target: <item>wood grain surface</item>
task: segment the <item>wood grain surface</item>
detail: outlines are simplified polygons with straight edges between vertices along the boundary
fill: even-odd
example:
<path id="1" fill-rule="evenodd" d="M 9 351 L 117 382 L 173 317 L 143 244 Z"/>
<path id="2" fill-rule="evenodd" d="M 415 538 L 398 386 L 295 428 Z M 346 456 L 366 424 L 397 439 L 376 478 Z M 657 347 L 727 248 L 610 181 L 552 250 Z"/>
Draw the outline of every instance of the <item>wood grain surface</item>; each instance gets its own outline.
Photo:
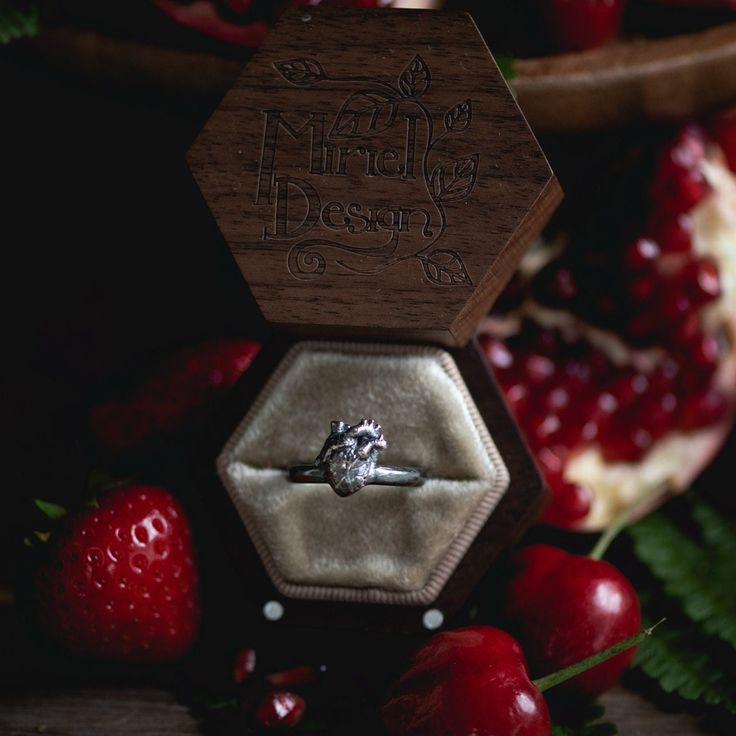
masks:
<path id="1" fill-rule="evenodd" d="M 43 734 L 58 736 L 129 736 L 133 732 L 138 736 L 159 736 L 193 734 L 201 733 L 199 723 L 184 706 L 178 704 L 170 691 L 157 689 L 88 689 L 69 690 L 33 690 L 17 694 L 0 696 L 0 733 L 10 736 L 37 736 Z M 695 736 L 702 733 L 693 717 L 679 713 L 664 713 L 635 693 L 617 687 L 602 697 L 602 701 L 606 708 L 606 718 L 618 725 L 620 736 Z"/>
<path id="2" fill-rule="evenodd" d="M 397 10 L 331 11 L 316 9 L 287 12 L 237 80 L 188 153 L 193 174 L 263 314 L 270 323 L 331 336 L 344 335 L 464 344 L 510 277 L 531 241 L 537 236 L 562 197 L 558 183 L 469 15 Z"/>
<path id="3" fill-rule="evenodd" d="M 571 132 L 618 125 L 636 120 L 675 120 L 709 111 L 723 104 L 736 102 L 736 22 L 714 27 L 704 31 L 661 39 L 644 39 L 622 40 L 605 47 L 584 52 L 515 61 L 517 76 L 512 83 L 521 106 L 534 129 L 541 132 Z"/>

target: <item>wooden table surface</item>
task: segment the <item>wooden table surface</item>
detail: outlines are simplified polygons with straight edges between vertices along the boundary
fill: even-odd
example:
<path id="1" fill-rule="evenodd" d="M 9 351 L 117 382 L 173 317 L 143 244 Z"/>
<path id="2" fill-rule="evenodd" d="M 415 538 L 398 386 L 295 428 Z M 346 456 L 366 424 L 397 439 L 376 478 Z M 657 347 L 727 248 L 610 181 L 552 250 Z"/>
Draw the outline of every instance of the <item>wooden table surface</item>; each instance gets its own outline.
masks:
<path id="1" fill-rule="evenodd" d="M 158 689 L 104 689 L 56 690 L 51 691 L 37 690 L 0 697 L 0 733 L 12 736 L 28 736 L 42 734 L 57 736 L 130 736 L 131 732 L 139 736 L 158 736 L 194 734 L 200 733 L 199 724 L 186 708 L 177 702 L 171 692 Z M 616 723 L 622 736 L 691 736 L 702 733 L 692 717 L 678 713 L 663 713 L 635 693 L 618 688 L 605 695 L 602 701 L 606 708 L 607 719 Z"/>

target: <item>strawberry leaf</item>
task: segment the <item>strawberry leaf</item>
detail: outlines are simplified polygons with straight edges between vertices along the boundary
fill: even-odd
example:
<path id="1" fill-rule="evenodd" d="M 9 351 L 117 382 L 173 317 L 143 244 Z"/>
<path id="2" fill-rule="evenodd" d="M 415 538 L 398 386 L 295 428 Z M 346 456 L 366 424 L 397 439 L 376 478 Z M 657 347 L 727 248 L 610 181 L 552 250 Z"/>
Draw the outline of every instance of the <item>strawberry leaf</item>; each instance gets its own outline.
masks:
<path id="1" fill-rule="evenodd" d="M 701 624 L 705 633 L 716 636 L 736 648 L 736 587 L 732 584 L 736 577 L 736 526 L 711 507 L 700 501 L 692 500 L 693 515 L 700 528 L 700 539 L 693 539 L 680 529 L 663 512 L 652 514 L 630 527 L 629 532 L 634 541 L 634 548 L 638 557 L 663 584 L 665 593 L 679 601 L 685 613 L 692 621 Z"/>
<path id="2" fill-rule="evenodd" d="M 10 0 L 0 0 L 0 45 L 4 45 L 17 38 L 36 36 L 39 30 L 38 11 L 35 5 L 25 2 L 10 2 Z"/>
<path id="3" fill-rule="evenodd" d="M 59 520 L 66 516 L 68 512 L 63 506 L 47 501 L 40 499 L 34 499 L 34 503 L 41 512 L 53 521 Z"/>

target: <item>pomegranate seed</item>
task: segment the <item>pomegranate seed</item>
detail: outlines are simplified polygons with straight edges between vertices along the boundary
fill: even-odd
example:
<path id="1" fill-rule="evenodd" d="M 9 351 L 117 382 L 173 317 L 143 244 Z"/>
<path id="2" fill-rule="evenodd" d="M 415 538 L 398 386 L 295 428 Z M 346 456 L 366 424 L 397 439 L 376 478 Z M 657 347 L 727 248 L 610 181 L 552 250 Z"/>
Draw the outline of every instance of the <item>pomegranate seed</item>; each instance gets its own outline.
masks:
<path id="1" fill-rule="evenodd" d="M 620 407 L 624 408 L 628 406 L 639 396 L 645 393 L 649 387 L 649 382 L 648 378 L 645 374 L 638 372 L 623 375 L 614 380 L 608 387 L 608 391 L 615 399 Z"/>
<path id="2" fill-rule="evenodd" d="M 539 276 L 535 279 L 534 286 L 535 293 L 540 300 L 547 303 L 560 304 L 574 299 L 579 293 L 573 271 L 568 266 L 562 266 L 557 263 L 552 263 L 540 272 Z"/>
<path id="3" fill-rule="evenodd" d="M 673 217 L 659 218 L 654 224 L 650 224 L 650 230 L 660 246 L 662 252 L 669 254 L 689 254 L 692 250 L 692 230 L 693 226 L 692 219 L 689 215 L 682 213 Z"/>
<path id="4" fill-rule="evenodd" d="M 672 161 L 677 165 L 687 169 L 692 169 L 698 167 L 702 162 L 705 157 L 705 137 L 702 127 L 694 123 L 688 123 L 680 128 L 674 143 L 669 150 L 669 155 Z"/>
<path id="5" fill-rule="evenodd" d="M 306 708 L 305 701 L 298 695 L 285 691 L 271 692 L 263 698 L 256 708 L 254 714 L 257 721 L 260 725 L 267 728 L 280 727 L 292 727 L 298 724 L 302 717 Z"/>
<path id="6" fill-rule="evenodd" d="M 541 401 L 543 406 L 549 411 L 552 412 L 558 411 L 567 406 L 570 402 L 570 393 L 564 386 L 557 386 L 543 394 Z"/>
<path id="7" fill-rule="evenodd" d="M 678 407 L 678 401 L 675 395 L 670 392 L 658 396 L 652 397 L 649 401 L 643 402 L 638 413 L 643 428 L 655 439 L 661 437 L 669 431 L 674 428 L 674 417 Z"/>
<path id="8" fill-rule="evenodd" d="M 680 415 L 680 427 L 685 430 L 692 430 L 716 424 L 724 419 L 728 412 L 728 400 L 722 392 L 714 388 L 709 388 L 688 396 L 683 400 Z"/>
<path id="9" fill-rule="evenodd" d="M 718 341 L 714 336 L 706 334 L 702 334 L 688 343 L 686 347 L 686 351 L 688 355 L 694 362 L 695 366 L 700 369 L 705 371 L 709 374 L 715 371 L 717 367 L 721 349 Z"/>
<path id="10" fill-rule="evenodd" d="M 701 171 L 673 167 L 669 172 L 669 176 L 656 183 L 653 192 L 654 201 L 665 210 L 670 213 L 677 214 L 689 211 L 702 200 L 709 190 L 709 186 Z"/>
<path id="11" fill-rule="evenodd" d="M 649 450 L 653 442 L 652 434 L 643 427 L 637 427 L 631 430 L 624 426 L 619 426 L 613 431 L 607 433 L 602 442 L 602 453 L 607 461 L 637 462 Z"/>
<path id="12" fill-rule="evenodd" d="M 715 300 L 721 296 L 721 286 L 719 270 L 717 264 L 710 259 L 701 259 L 687 268 L 686 272 L 690 279 L 690 292 L 693 299 L 699 304 L 703 304 Z"/>
<path id="13" fill-rule="evenodd" d="M 552 475 L 558 476 L 562 473 L 567 454 L 567 449 L 559 445 L 552 448 L 548 447 L 541 448 L 536 457 L 537 461 L 545 477 Z"/>
<path id="14" fill-rule="evenodd" d="M 675 339 L 675 344 L 685 344 L 692 341 L 701 334 L 701 327 L 699 315 L 693 313 L 678 325 L 674 333 Z"/>
<path id="15" fill-rule="evenodd" d="M 527 426 L 528 433 L 532 445 L 539 447 L 545 443 L 560 430 L 561 424 L 559 417 L 554 414 L 548 414 L 546 415 L 538 415 L 533 417 L 528 421 Z"/>
<path id="16" fill-rule="evenodd" d="M 638 237 L 628 246 L 626 254 L 626 262 L 633 268 L 639 269 L 648 267 L 657 260 L 660 254 L 660 250 L 659 246 L 654 240 L 644 237 Z"/>
<path id="17" fill-rule="evenodd" d="M 652 389 L 658 393 L 663 393 L 671 389 L 675 384 L 680 373 L 680 366 L 678 362 L 672 358 L 666 357 L 659 365 L 650 378 L 650 385 Z"/>
<path id="18" fill-rule="evenodd" d="M 649 300 L 655 292 L 657 287 L 657 283 L 655 278 L 650 276 L 642 276 L 632 280 L 626 285 L 626 289 L 631 298 L 636 301 L 643 302 Z"/>
<path id="19" fill-rule="evenodd" d="M 504 388 L 504 397 L 511 411 L 517 419 L 522 416 L 528 403 L 528 390 L 525 384 L 516 382 Z"/>
<path id="20" fill-rule="evenodd" d="M 514 359 L 512 354 L 506 345 L 502 342 L 488 337 L 484 335 L 479 340 L 481 347 L 489 362 L 495 371 L 504 371 L 510 369 L 514 363 Z"/>
<path id="21" fill-rule="evenodd" d="M 522 363 L 523 372 L 531 384 L 539 385 L 547 381 L 555 373 L 555 367 L 552 360 L 544 356 L 536 354 L 531 354 L 524 357 Z"/>
<path id="22" fill-rule="evenodd" d="M 647 311 L 637 314 L 630 318 L 626 323 L 624 327 L 624 332 L 628 339 L 638 344 L 639 343 L 650 341 L 658 332 L 660 327 L 660 317 L 654 312 Z"/>
<path id="23" fill-rule="evenodd" d="M 256 653 L 254 649 L 247 648 L 242 650 L 237 654 L 233 669 L 233 679 L 236 684 L 241 684 L 245 681 L 255 672 L 256 666 Z"/>
<path id="24" fill-rule="evenodd" d="M 692 307 L 692 303 L 688 295 L 676 289 L 665 293 L 661 301 L 661 306 L 662 316 L 666 321 L 677 322 L 681 321 L 688 313 Z"/>
<path id="25" fill-rule="evenodd" d="M 736 172 L 736 106 L 719 114 L 714 121 L 711 127 L 711 134 L 720 146 L 724 153 L 727 163 L 731 170 Z"/>
<path id="26" fill-rule="evenodd" d="M 592 503 L 592 492 L 590 488 L 577 484 L 564 482 L 552 490 L 552 497 L 550 503 L 546 509 L 542 519 L 544 522 L 570 528 L 589 514 Z"/>

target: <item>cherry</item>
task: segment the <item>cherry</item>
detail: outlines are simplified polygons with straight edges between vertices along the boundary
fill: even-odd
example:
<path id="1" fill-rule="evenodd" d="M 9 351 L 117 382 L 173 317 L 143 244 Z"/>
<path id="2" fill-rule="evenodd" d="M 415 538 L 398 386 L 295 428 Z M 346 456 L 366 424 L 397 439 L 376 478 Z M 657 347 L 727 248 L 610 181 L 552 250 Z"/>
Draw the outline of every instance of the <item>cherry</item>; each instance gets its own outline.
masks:
<path id="1" fill-rule="evenodd" d="M 624 6 L 623 0 L 540 0 L 540 8 L 547 22 L 555 44 L 560 51 L 571 51 L 588 49 L 602 45 L 611 39 L 618 33 Z"/>
<path id="2" fill-rule="evenodd" d="M 305 701 L 299 695 L 286 691 L 274 691 L 264 696 L 255 708 L 254 717 L 259 724 L 266 728 L 289 728 L 297 725 L 303 716 L 306 708 Z"/>
<path id="3" fill-rule="evenodd" d="M 394 736 L 435 736 L 483 734 L 514 734 L 518 736 L 549 736 L 551 732 L 550 716 L 543 696 L 530 679 L 521 647 L 510 635 L 496 628 L 476 626 L 441 633 L 432 637 L 417 652 L 399 681 L 397 690 L 383 707 L 382 714 L 388 732 Z"/>
<path id="4" fill-rule="evenodd" d="M 515 572 L 506 595 L 505 612 L 518 630 L 520 640 L 524 646 L 533 672 L 539 676 L 558 670 L 599 651 L 639 631 L 641 620 L 638 598 L 631 584 L 617 569 L 607 562 L 569 553 L 549 545 L 531 545 L 517 552 L 513 560 Z M 633 659 L 634 650 L 630 649 L 567 681 L 567 688 L 595 696 L 610 688 Z"/>

